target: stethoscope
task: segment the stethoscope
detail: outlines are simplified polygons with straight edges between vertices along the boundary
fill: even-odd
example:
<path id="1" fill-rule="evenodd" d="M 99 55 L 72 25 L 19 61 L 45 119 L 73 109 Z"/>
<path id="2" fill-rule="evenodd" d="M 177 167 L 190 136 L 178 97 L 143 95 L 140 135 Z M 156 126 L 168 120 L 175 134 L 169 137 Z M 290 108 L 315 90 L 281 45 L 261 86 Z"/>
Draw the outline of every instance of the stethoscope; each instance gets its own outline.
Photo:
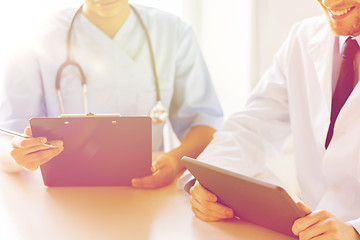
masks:
<path id="1" fill-rule="evenodd" d="M 76 18 L 80 13 L 82 11 L 83 5 L 76 11 L 72 20 L 67 34 L 66 49 L 66 60 L 60 67 L 56 75 L 56 88 L 61 111 L 62 114 L 65 114 L 63 101 L 60 84 L 61 80 L 61 76 L 65 68 L 72 65 L 79 71 L 81 79 L 81 83 L 83 91 L 84 110 L 85 114 L 88 114 L 87 91 L 87 81 L 84 72 L 79 63 L 71 59 L 71 38 L 74 22 Z M 142 19 L 136 9 L 131 5 L 130 6 L 139 22 L 145 34 L 150 54 L 153 75 L 156 92 L 156 104 L 152 108 L 150 112 L 150 116 L 152 119 L 153 124 L 160 124 L 165 122 L 168 116 L 167 111 L 161 102 L 160 90 L 158 76 L 157 76 L 155 60 L 152 46 L 148 31 Z"/>

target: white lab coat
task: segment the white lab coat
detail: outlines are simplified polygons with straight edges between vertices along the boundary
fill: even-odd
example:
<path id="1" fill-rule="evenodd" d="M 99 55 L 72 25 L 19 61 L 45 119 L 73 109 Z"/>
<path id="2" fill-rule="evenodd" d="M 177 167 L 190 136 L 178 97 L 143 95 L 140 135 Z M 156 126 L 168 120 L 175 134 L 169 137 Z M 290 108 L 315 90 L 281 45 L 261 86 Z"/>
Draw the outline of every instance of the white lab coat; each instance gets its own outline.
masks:
<path id="1" fill-rule="evenodd" d="M 88 102 L 89 112 L 100 114 L 117 113 L 123 116 L 130 115 L 149 115 L 151 108 L 156 104 L 156 95 L 148 44 L 143 30 L 133 11 L 112 40 L 81 14 L 75 19 L 72 37 L 72 58 L 81 65 L 87 78 Z M 159 81 L 162 102 L 169 113 L 171 124 L 175 132 L 180 139 L 184 136 L 190 127 L 196 125 L 206 125 L 217 129 L 222 123 L 222 112 L 201 53 L 193 32 L 189 26 L 173 15 L 151 8 L 135 5 L 147 28 L 152 42 Z M 60 107 L 55 87 L 55 77 L 59 67 L 65 60 L 65 38 L 76 9 L 66 9 L 51 16 L 40 26 L 32 42 L 6 62 L 0 88 L 0 126 L 22 132 L 31 117 L 56 117 L 60 115 Z M 61 82 L 61 89 L 66 114 L 84 113 L 83 96 L 78 72 L 69 67 L 63 74 Z M 164 124 L 153 126 L 153 151 L 163 151 L 163 132 Z"/>
<path id="2" fill-rule="evenodd" d="M 215 135 L 214 139 L 198 159 L 235 171 L 249 175 L 254 175 L 260 172 L 265 164 L 265 160 L 280 155 L 290 135 L 292 135 L 296 162 L 297 176 L 301 191 L 301 198 L 311 209 L 326 209 L 344 221 L 356 220 L 353 224 L 359 231 L 360 219 L 360 85 L 358 84 L 340 112 L 336 121 L 333 138 L 327 150 L 324 147 L 330 119 L 332 88 L 332 67 L 334 43 L 335 36 L 332 32 L 325 16 L 306 20 L 294 26 L 288 38 L 275 57 L 273 66 L 265 73 L 243 110 L 233 115 Z"/>

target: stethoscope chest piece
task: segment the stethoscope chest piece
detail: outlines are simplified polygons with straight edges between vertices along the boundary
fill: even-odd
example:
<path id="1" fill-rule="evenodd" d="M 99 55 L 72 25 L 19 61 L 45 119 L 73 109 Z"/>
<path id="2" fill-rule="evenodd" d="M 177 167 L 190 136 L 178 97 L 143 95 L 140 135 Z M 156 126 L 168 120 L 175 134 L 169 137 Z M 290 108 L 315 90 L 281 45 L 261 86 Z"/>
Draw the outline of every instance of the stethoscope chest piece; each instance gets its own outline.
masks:
<path id="1" fill-rule="evenodd" d="M 155 124 L 155 125 L 164 123 L 167 119 L 168 115 L 167 111 L 161 102 L 162 101 L 158 101 L 152 108 L 150 112 L 150 116 L 152 120 L 152 123 Z"/>

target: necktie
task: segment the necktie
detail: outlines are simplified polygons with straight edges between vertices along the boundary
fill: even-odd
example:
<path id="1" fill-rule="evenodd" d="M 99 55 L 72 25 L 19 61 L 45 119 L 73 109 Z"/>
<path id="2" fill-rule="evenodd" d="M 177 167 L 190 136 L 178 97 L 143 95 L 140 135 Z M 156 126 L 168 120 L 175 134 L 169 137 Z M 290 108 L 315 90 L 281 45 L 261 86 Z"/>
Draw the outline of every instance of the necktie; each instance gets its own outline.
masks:
<path id="1" fill-rule="evenodd" d="M 341 62 L 339 75 L 335 90 L 332 98 L 331 113 L 330 122 L 327 136 L 325 144 L 325 148 L 327 148 L 330 142 L 333 135 L 333 131 L 335 122 L 340 111 L 353 89 L 356 84 L 355 77 L 355 67 L 354 61 L 356 54 L 359 50 L 359 46 L 356 40 L 352 40 L 350 36 L 345 42 L 342 48 L 341 55 Z"/>

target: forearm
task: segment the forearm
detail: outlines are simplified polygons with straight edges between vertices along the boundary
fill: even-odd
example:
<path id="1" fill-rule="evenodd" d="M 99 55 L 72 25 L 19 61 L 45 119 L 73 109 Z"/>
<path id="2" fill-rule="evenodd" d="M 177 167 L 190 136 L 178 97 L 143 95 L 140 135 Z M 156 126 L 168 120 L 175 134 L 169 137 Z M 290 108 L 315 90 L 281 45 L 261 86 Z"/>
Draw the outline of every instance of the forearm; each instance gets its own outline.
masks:
<path id="1" fill-rule="evenodd" d="M 22 170 L 23 170 L 23 168 L 15 162 L 10 153 L 12 148 L 10 142 L 11 142 L 11 138 L 7 136 L 1 136 L 0 139 L 0 169 L 7 172 L 18 172 Z"/>
<path id="2" fill-rule="evenodd" d="M 169 154 L 170 154 L 176 158 L 179 171 L 184 168 L 180 161 L 183 156 L 188 156 L 194 158 L 195 158 L 202 152 L 212 139 L 215 132 L 216 131 L 212 128 L 204 125 L 199 125 L 191 128 L 187 134 L 186 134 L 181 143 L 178 147 L 169 152 Z"/>

